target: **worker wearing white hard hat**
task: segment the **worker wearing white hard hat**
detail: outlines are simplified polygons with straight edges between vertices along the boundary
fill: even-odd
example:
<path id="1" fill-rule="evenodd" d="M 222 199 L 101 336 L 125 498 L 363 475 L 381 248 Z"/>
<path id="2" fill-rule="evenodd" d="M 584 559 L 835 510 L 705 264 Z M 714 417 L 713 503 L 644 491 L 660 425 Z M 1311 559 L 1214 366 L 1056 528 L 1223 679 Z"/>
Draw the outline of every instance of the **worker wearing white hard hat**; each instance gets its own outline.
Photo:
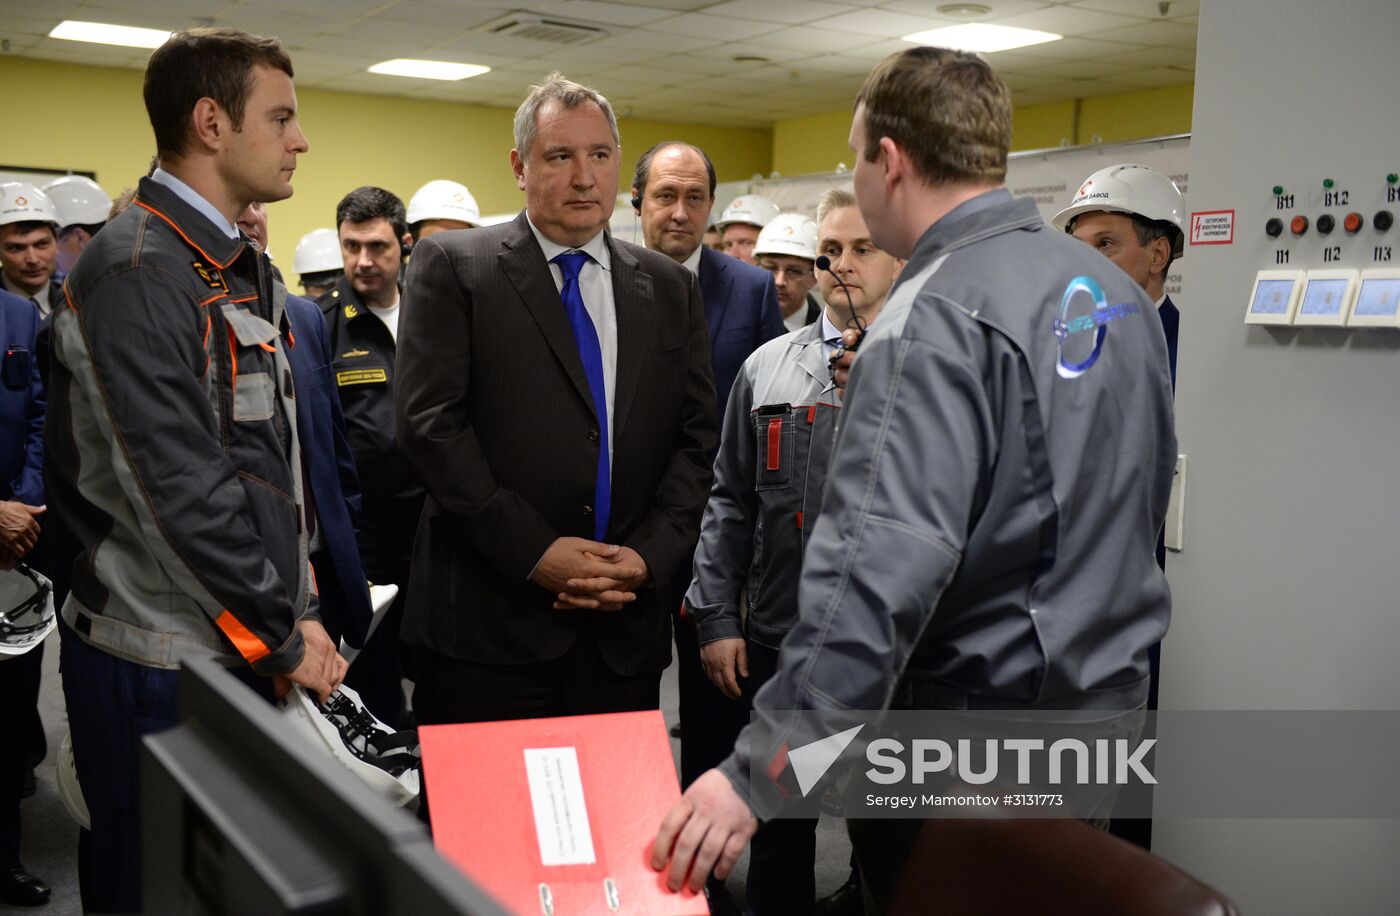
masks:
<path id="1" fill-rule="evenodd" d="M 779 214 L 768 222 L 758 234 L 752 250 L 758 265 L 773 275 L 784 323 L 789 331 L 800 329 L 818 318 L 821 313 L 821 305 L 810 294 L 816 283 L 815 267 L 818 228 L 815 220 L 798 213 Z"/>
<path id="2" fill-rule="evenodd" d="M 480 209 L 474 197 L 465 185 L 449 180 L 439 179 L 430 181 L 418 190 L 409 201 L 406 216 L 415 242 L 445 230 L 471 228 L 481 225 Z"/>
<path id="3" fill-rule="evenodd" d="M 58 245 L 58 272 L 66 275 L 90 240 L 107 221 L 112 202 L 109 196 L 93 179 L 79 175 L 69 175 L 54 180 L 41 188 L 53 204 L 58 217 L 57 241 Z"/>
<path id="4" fill-rule="evenodd" d="M 1052 224 L 1096 248 L 1136 281 L 1156 303 L 1168 344 L 1172 378 L 1175 385 L 1179 311 L 1165 290 L 1166 277 L 1172 260 L 1182 254 L 1187 213 L 1184 197 L 1170 176 L 1149 167 L 1135 164 L 1117 164 L 1092 173 L 1078 189 L 1069 206 L 1057 213 Z"/>
<path id="5" fill-rule="evenodd" d="M 333 289 L 343 275 L 344 264 L 337 232 L 331 228 L 314 229 L 302 237 L 296 248 L 293 260 L 293 270 L 298 275 L 305 294 L 308 298 L 317 299 Z"/>
<path id="6" fill-rule="evenodd" d="M 720 232 L 722 252 L 747 263 L 755 264 L 753 246 L 757 241 L 760 230 L 781 213 L 776 204 L 761 195 L 751 194 L 735 198 L 724 210 L 716 226 Z"/>
<path id="7" fill-rule="evenodd" d="M 59 217 L 50 199 L 32 184 L 25 182 L 0 183 L 0 281 L 7 290 L 33 302 L 43 317 L 47 317 L 62 297 L 61 287 L 53 279 L 57 263 L 57 232 Z"/>

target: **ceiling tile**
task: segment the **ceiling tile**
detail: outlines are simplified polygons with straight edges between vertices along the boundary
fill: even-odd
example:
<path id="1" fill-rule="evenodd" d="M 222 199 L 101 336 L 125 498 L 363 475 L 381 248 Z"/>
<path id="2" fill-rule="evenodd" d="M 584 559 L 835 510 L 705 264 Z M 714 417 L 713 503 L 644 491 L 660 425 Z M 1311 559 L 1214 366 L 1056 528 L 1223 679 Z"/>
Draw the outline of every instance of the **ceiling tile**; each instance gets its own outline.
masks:
<path id="1" fill-rule="evenodd" d="M 1129 72 L 1136 68 L 1129 64 L 1098 61 L 1067 61 L 1055 63 L 1043 68 L 1034 68 L 1021 71 L 1017 71 L 1016 75 L 1021 78 L 1056 80 L 1063 79 L 1078 80 L 1103 78 Z"/>
<path id="2" fill-rule="evenodd" d="M 686 14 L 653 23 L 645 28 L 650 31 L 705 38 L 720 41 L 752 40 L 766 34 L 777 31 L 782 27 L 778 23 L 746 21 L 711 15 L 707 12 Z"/>
<path id="3" fill-rule="evenodd" d="M 130 24 L 123 19 L 111 18 L 131 14 L 147 15 L 166 22 L 170 28 L 186 27 L 194 23 L 198 18 L 212 16 L 232 5 L 231 0 L 190 0 L 189 4 L 176 0 L 143 0 L 139 4 L 117 0 L 83 0 L 72 13 L 60 17 L 119 24 Z"/>
<path id="4" fill-rule="evenodd" d="M 513 8 L 508 0 L 486 4 L 463 3 L 458 0 L 410 0 L 397 4 L 392 9 L 380 11 L 380 15 L 400 22 L 432 26 L 443 26 L 454 31 L 463 31 L 472 29 L 506 15 Z"/>
<path id="5" fill-rule="evenodd" d="M 1019 59 L 1038 59 L 1055 61 L 1096 59 L 1108 55 L 1126 53 L 1146 46 L 1106 41 L 1095 39 L 1067 38 L 1062 40 L 1038 45 L 1025 49 L 1024 56 L 1018 51 L 999 52 L 985 55 L 986 59 L 995 67 L 1003 60 L 1009 62 Z"/>
<path id="6" fill-rule="evenodd" d="M 1072 4 L 1073 8 L 1138 16 L 1151 19 L 1170 18 L 1199 15 L 1200 0 L 1170 0 L 1166 14 L 1161 13 L 1162 0 L 1076 0 Z"/>
<path id="7" fill-rule="evenodd" d="M 1090 33 L 1087 37 L 1110 41 L 1116 41 L 1149 45 L 1195 45 L 1197 29 L 1196 25 L 1177 22 L 1162 21 L 1151 23 Z"/>
<path id="8" fill-rule="evenodd" d="M 1125 64 L 1135 69 L 1180 68 L 1195 70 L 1195 51 L 1176 48 L 1143 48 L 1143 49 L 1107 55 L 1098 59 L 1102 62 Z"/>
<path id="9" fill-rule="evenodd" d="M 1132 89 L 1147 89 L 1189 84 L 1194 81 L 1194 73 L 1170 68 L 1158 68 L 1154 69 L 1139 70 L 1113 77 L 1114 81 Z"/>
<path id="10" fill-rule="evenodd" d="M 754 40 L 743 42 L 744 46 L 760 48 L 759 53 L 763 53 L 763 47 L 797 52 L 802 54 L 819 53 L 837 53 L 865 46 L 880 40 L 872 36 L 857 34 L 853 35 L 825 29 L 819 29 L 806 26 L 795 26 L 774 32 Z"/>
<path id="11" fill-rule="evenodd" d="M 720 44 L 723 40 L 706 37 L 668 33 L 638 29 L 618 32 L 587 47 L 634 49 L 656 54 L 684 52 L 713 48 Z"/>
<path id="12" fill-rule="evenodd" d="M 735 62 L 730 59 L 721 57 L 707 57 L 696 55 L 675 55 L 662 58 L 665 66 L 690 78 L 696 75 L 705 76 L 718 76 L 739 72 L 743 72 L 743 68 L 756 68 L 761 62 Z"/>
<path id="13" fill-rule="evenodd" d="M 591 0 L 562 0 L 553 3 L 527 4 L 531 11 L 544 15 L 595 24 L 636 27 L 674 16 L 676 11 L 665 9 L 655 9 L 642 6 Z"/>
<path id="14" fill-rule="evenodd" d="M 867 9 L 834 16 L 810 23 L 811 27 L 888 38 L 898 38 L 904 35 L 947 24 L 941 21 L 936 21 L 927 16 L 913 16 L 906 14 L 873 9 Z"/>
<path id="15" fill-rule="evenodd" d="M 816 0 L 767 0 L 757 3 L 746 0 L 733 0 L 705 9 L 706 14 L 745 20 L 752 20 L 793 25 L 798 25 L 854 11 L 856 7 L 847 4 L 823 2 Z"/>
<path id="16" fill-rule="evenodd" d="M 922 17 L 937 22 L 924 27 L 930 28 L 967 22 L 988 21 L 997 17 L 1004 17 L 1023 14 L 1046 8 L 1051 5 L 1043 0 L 980 0 L 983 5 L 991 7 L 993 11 L 986 16 L 973 18 L 944 16 L 938 13 L 936 7 L 943 4 L 924 0 L 892 0 L 878 4 L 883 9 Z"/>
<path id="17" fill-rule="evenodd" d="M 713 4 L 714 0 L 617 0 L 623 5 L 661 8 L 676 11 L 685 12 L 700 9 Z"/>
<path id="18" fill-rule="evenodd" d="M 1008 26 L 1045 31 L 1069 37 L 1116 28 L 1122 28 L 1145 24 L 1145 19 L 1063 6 L 1052 6 L 1041 10 L 1016 16 L 1000 17 L 994 15 L 985 20 Z"/>

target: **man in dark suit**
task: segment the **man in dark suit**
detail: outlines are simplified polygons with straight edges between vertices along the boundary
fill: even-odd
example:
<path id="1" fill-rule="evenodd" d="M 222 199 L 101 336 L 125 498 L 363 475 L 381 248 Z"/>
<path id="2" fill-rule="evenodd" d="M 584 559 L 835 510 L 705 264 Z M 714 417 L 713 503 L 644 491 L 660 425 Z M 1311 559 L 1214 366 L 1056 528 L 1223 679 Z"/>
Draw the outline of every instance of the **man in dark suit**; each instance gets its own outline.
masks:
<path id="1" fill-rule="evenodd" d="M 710 158 L 698 147 L 678 141 L 663 141 L 645 152 L 637 162 L 631 189 L 633 207 L 639 212 L 646 247 L 666 255 L 698 275 L 703 298 L 716 388 L 716 417 L 722 420 L 731 388 L 744 361 L 757 347 L 785 332 L 773 279 L 767 271 L 702 246 L 703 233 L 713 202 L 717 176 Z M 727 699 L 703 673 L 693 622 L 679 610 L 690 579 L 693 554 L 688 554 L 674 577 L 667 605 L 677 616 L 675 623 L 681 732 L 681 779 L 684 786 L 725 758 L 733 747 L 730 738 L 748 723 L 747 701 Z"/>
<path id="2" fill-rule="evenodd" d="M 32 562 L 31 553 L 38 542 L 40 517 L 45 505 L 42 469 L 45 398 L 34 353 L 40 315 L 30 302 L 0 289 L 0 340 L 6 347 L 0 354 L 0 459 L 0 570 L 12 570 L 21 561 Z M 33 728 L 40 686 L 43 645 L 14 657 L 0 659 L 0 695 L 6 699 L 0 713 L 0 728 L 7 737 L 0 747 L 0 905 L 39 906 L 50 897 L 50 889 L 38 878 L 27 872 L 20 861 L 21 834 L 20 803 L 31 764 L 29 741 L 25 740 Z"/>
<path id="3" fill-rule="evenodd" d="M 682 560 L 694 547 L 711 476 L 709 458 L 716 441 L 714 393 L 702 298 L 696 281 L 668 257 L 611 239 L 606 230 L 616 195 L 620 151 L 615 117 L 605 97 L 553 74 L 527 98 L 516 114 L 512 167 L 526 198 L 526 210 L 512 222 L 483 229 L 439 233 L 416 246 L 406 281 L 397 359 L 399 442 L 427 486 L 428 496 L 417 537 L 402 637 L 418 649 L 415 709 L 424 724 L 636 710 L 659 706 L 659 675 L 670 659 L 669 609 L 662 601 Z"/>
<path id="4" fill-rule="evenodd" d="M 311 508 L 311 561 L 316 574 L 324 627 L 338 646 L 343 636 L 351 647 L 362 650 L 372 614 L 366 576 L 360 559 L 356 534 L 361 501 L 361 491 L 338 397 L 330 379 L 331 348 L 320 308 L 309 299 L 288 294 L 285 307 L 296 342 L 287 351 L 296 386 L 298 434 L 307 481 L 308 504 Z"/>
<path id="5" fill-rule="evenodd" d="M 303 461 L 310 550 L 324 628 L 337 646 L 343 635 L 351 648 L 362 649 L 372 614 L 367 582 L 359 554 L 357 532 L 361 508 L 361 490 L 339 398 L 331 381 L 332 350 L 320 307 L 313 301 L 287 293 L 279 278 L 274 297 L 282 298 L 292 333 L 286 351 L 294 382 L 298 439 Z M 259 250 L 266 250 L 268 242 L 267 212 L 263 204 L 254 202 L 235 221 Z"/>

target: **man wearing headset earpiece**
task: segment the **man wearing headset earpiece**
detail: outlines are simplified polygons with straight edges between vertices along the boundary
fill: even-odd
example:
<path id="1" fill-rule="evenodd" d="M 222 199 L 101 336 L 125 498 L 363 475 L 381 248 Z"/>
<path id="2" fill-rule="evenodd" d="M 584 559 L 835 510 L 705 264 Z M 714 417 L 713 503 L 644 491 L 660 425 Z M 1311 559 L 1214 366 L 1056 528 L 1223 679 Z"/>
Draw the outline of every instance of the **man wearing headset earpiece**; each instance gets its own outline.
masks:
<path id="1" fill-rule="evenodd" d="M 332 369 L 363 491 L 363 508 L 359 540 L 364 571 L 373 583 L 399 585 L 399 598 L 358 658 L 347 682 L 359 691 L 367 706 L 384 722 L 400 726 L 404 714 L 398 634 L 407 587 L 412 547 L 425 492 L 417 474 L 411 468 L 397 444 L 394 396 L 396 345 L 400 306 L 400 267 L 411 241 L 402 200 L 383 188 L 363 186 L 347 194 L 337 206 L 336 221 L 345 273 L 335 288 L 318 300 L 326 322 L 332 351 Z"/>
<path id="2" fill-rule="evenodd" d="M 768 272 L 708 248 L 701 243 L 713 202 L 716 178 L 713 165 L 702 149 L 679 141 L 663 141 L 645 152 L 637 162 L 632 185 L 632 204 L 639 214 L 646 247 L 664 254 L 696 274 L 701 290 L 711 348 L 711 363 L 715 381 L 717 422 L 722 419 L 731 389 L 743 363 L 756 348 L 784 333 L 779 302 Z M 732 748 L 732 737 L 748 720 L 746 704 L 725 697 L 703 674 L 693 623 L 683 617 L 674 621 L 679 673 L 681 733 L 681 776 L 684 785 L 723 759 Z M 691 574 L 692 558 L 688 553 L 675 576 L 667 606 L 677 611 Z"/>

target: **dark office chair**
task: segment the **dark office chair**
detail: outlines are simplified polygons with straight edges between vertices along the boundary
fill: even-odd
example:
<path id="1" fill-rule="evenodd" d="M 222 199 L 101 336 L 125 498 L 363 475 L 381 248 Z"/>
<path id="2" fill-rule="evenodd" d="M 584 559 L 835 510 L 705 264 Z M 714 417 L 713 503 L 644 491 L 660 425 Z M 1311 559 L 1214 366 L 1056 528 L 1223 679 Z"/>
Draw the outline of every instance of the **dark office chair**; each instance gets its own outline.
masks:
<path id="1" fill-rule="evenodd" d="M 919 834 L 905 868 L 891 861 L 871 872 L 868 863 L 861 861 L 871 891 L 879 902 L 882 888 L 890 888 L 887 916 L 997 916 L 1032 912 L 1040 916 L 1080 916 L 1104 914 L 1115 916 L 1240 916 L 1230 899 L 1160 858 L 1077 820 L 1026 819 L 1012 820 L 986 818 L 966 820 L 936 819 L 902 823 Z M 886 829 L 900 822 L 883 822 Z"/>

